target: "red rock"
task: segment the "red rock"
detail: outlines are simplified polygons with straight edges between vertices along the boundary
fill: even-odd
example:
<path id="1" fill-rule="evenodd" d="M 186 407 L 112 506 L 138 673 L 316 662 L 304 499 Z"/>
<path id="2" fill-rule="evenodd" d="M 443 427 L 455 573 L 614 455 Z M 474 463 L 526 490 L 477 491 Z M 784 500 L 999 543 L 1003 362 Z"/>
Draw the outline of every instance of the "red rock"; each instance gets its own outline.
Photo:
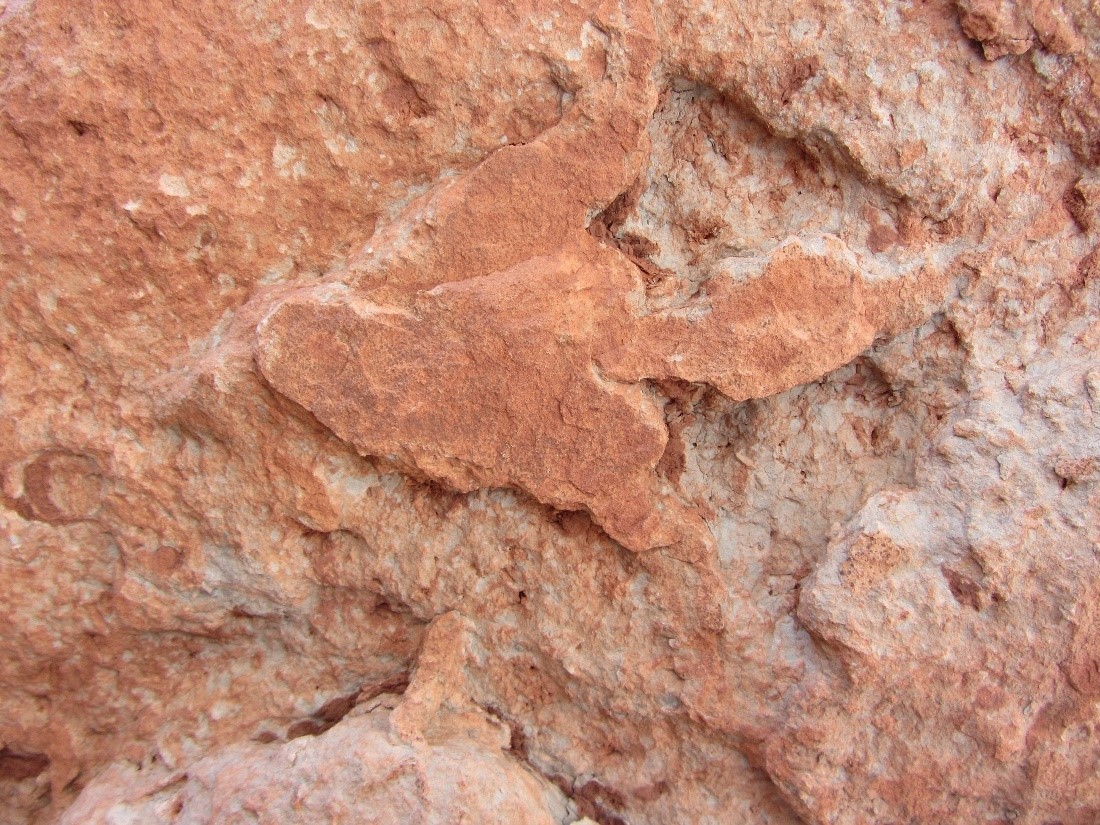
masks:
<path id="1" fill-rule="evenodd" d="M 1093 822 L 1100 818 L 1097 636 L 1100 372 L 1098 15 L 1084 2 L 793 3 L 359 3 L 129 5 L 10 0 L 1 7 L 0 374 L 0 823 L 141 822 L 454 821 L 648 823 Z"/>

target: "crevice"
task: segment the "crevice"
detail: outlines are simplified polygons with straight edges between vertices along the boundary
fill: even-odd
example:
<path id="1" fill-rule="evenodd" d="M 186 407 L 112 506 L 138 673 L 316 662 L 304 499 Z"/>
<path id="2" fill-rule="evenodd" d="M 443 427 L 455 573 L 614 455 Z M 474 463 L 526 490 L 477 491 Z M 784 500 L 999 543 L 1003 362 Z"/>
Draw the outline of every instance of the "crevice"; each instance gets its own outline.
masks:
<path id="1" fill-rule="evenodd" d="M 83 137 L 90 133 L 95 134 L 96 128 L 94 125 L 78 119 L 71 119 L 66 122 L 67 124 L 78 137 Z"/>
<path id="2" fill-rule="evenodd" d="M 5 746 L 0 751 L 0 781 L 20 781 L 38 776 L 49 768 L 50 760 L 45 754 Z"/>
<path id="3" fill-rule="evenodd" d="M 286 739 L 290 740 L 304 736 L 317 736 L 331 729 L 349 714 L 355 706 L 368 702 L 386 693 L 403 695 L 410 683 L 410 673 L 401 672 L 365 685 L 353 692 L 335 697 L 313 712 L 310 717 L 291 723 L 286 732 Z M 259 735 L 265 737 L 264 741 L 276 741 L 266 730 Z"/>

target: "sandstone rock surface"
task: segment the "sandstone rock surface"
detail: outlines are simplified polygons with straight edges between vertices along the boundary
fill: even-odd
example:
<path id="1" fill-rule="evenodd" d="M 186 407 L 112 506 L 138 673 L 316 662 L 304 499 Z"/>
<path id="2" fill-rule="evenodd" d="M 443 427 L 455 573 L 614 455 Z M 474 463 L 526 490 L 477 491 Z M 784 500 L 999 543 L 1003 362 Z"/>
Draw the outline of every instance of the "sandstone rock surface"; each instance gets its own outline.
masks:
<path id="1" fill-rule="evenodd" d="M 1100 12 L 1084 0 L 727 2 L 382 0 L 171 4 L 0 0 L 0 557 L 0 825 L 64 822 L 1003 823 L 1090 825 L 1100 818 Z"/>

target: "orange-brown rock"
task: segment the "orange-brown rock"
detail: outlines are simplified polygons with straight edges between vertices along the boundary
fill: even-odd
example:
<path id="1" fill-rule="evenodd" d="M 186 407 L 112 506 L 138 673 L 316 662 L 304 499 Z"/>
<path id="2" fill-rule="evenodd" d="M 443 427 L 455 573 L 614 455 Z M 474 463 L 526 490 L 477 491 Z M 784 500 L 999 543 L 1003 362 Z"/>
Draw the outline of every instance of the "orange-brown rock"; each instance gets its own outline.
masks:
<path id="1" fill-rule="evenodd" d="M 1099 14 L 1083 0 L 731 3 L 576 0 L 478 4 L 461 0 L 184 4 L 0 0 L 0 619 L 0 824 L 155 822 L 865 823 L 1092 823 L 1100 819 L 1100 619 L 1100 267 Z"/>

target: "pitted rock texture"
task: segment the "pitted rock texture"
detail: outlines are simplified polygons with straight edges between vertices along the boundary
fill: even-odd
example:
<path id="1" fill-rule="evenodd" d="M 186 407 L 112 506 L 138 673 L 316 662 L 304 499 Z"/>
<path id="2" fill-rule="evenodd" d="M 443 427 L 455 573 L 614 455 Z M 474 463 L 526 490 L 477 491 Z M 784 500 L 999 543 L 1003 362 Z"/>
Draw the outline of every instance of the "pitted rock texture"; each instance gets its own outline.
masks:
<path id="1" fill-rule="evenodd" d="M 402 696 L 387 691 L 388 684 L 330 703 L 318 728 L 291 732 L 292 741 L 240 744 L 189 765 L 186 771 L 170 771 L 161 766 L 114 766 L 94 781 L 59 821 L 74 824 L 119 822 L 243 823 L 261 821 L 298 822 L 456 823 L 473 822 L 545 825 L 578 820 L 575 808 L 559 789 L 504 753 L 511 739 L 507 725 L 469 706 L 451 691 L 440 689 L 440 673 L 462 668 L 456 657 L 464 651 L 462 619 L 452 612 L 434 621 L 419 657 L 426 675 L 416 678 Z"/>
<path id="2" fill-rule="evenodd" d="M 1100 266 L 1099 15 L 1087 2 L 518 2 L 88 3 L 0 2 L 0 158 L 0 539 L 0 824 L 65 822 L 1016 823 L 1090 825 L 1100 819 Z"/>

